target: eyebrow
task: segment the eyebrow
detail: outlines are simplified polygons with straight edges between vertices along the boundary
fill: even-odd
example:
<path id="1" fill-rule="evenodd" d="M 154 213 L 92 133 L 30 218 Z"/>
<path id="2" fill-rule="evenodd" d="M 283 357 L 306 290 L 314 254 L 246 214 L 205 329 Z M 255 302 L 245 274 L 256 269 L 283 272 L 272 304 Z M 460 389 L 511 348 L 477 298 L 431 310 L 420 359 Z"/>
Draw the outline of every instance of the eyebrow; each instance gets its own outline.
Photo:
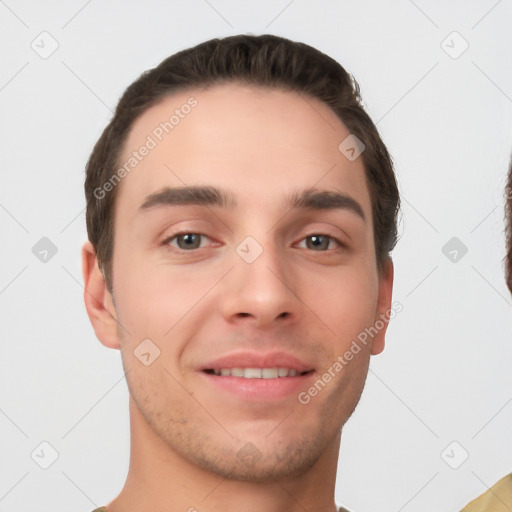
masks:
<path id="1" fill-rule="evenodd" d="M 155 193 L 148 195 L 138 210 L 142 212 L 158 207 L 184 205 L 216 206 L 233 210 L 237 205 L 236 197 L 231 192 L 211 186 L 186 186 L 182 187 L 167 187 Z M 339 192 L 311 188 L 294 192 L 288 197 L 287 205 L 291 209 L 332 210 L 338 209 L 346 210 L 356 214 L 365 222 L 366 217 L 360 204 L 350 196 Z"/>

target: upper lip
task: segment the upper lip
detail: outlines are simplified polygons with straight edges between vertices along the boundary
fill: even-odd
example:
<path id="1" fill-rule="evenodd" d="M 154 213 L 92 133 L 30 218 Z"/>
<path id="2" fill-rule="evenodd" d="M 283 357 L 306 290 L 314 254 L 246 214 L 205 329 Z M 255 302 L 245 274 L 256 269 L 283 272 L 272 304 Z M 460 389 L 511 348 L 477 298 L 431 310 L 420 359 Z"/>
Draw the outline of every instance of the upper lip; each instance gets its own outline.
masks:
<path id="1" fill-rule="evenodd" d="M 231 368 L 284 368 L 293 369 L 301 373 L 313 370 L 313 368 L 294 355 L 284 352 L 270 352 L 266 353 L 250 352 L 240 352 L 230 353 L 210 361 L 200 367 L 200 371 Z"/>

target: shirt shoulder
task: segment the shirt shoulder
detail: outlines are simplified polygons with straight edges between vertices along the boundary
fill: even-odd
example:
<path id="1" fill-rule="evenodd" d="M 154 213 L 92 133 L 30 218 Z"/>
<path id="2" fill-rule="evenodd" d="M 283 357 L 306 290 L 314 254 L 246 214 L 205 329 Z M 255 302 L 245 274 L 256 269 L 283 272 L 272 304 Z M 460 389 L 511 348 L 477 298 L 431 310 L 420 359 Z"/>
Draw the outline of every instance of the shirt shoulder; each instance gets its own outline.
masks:
<path id="1" fill-rule="evenodd" d="M 503 478 L 487 491 L 479 497 L 469 503 L 461 512 L 509 512 L 512 508 L 512 473 Z"/>
<path id="2" fill-rule="evenodd" d="M 91 511 L 94 512 L 108 512 L 106 508 L 105 507 L 101 507 Z M 349 511 L 343 507 L 340 507 L 339 510 L 339 512 L 351 512 Z"/>
<path id="3" fill-rule="evenodd" d="M 105 507 L 101 507 L 91 511 L 94 512 L 108 512 L 106 508 Z M 343 507 L 340 507 L 339 510 L 339 512 L 351 512 L 349 511 Z"/>

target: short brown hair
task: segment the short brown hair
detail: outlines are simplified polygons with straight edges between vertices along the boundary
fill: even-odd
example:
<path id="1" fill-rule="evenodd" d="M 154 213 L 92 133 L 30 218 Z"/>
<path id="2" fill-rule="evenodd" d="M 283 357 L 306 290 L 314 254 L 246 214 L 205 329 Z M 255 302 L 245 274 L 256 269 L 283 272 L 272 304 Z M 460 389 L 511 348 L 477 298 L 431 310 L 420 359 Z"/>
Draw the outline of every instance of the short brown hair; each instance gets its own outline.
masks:
<path id="1" fill-rule="evenodd" d="M 371 199 L 376 257 L 379 273 L 383 270 L 385 262 L 397 242 L 397 219 L 400 203 L 397 185 L 391 158 L 373 122 L 362 107 L 358 84 L 339 63 L 311 46 L 272 35 L 238 35 L 219 39 L 213 39 L 177 53 L 167 58 L 154 68 L 145 72 L 125 90 L 112 118 L 95 145 L 86 167 L 85 193 L 86 197 L 86 217 L 88 236 L 96 251 L 99 264 L 103 271 L 108 288 L 112 291 L 112 262 L 114 239 L 114 215 L 116 187 L 99 199 L 94 192 L 111 178 L 119 165 L 120 155 L 134 121 L 145 111 L 167 95 L 190 88 L 207 87 L 225 82 L 240 82 L 244 84 L 289 90 L 321 100 L 333 110 L 351 133 L 364 143 L 365 148 L 362 154 Z"/>

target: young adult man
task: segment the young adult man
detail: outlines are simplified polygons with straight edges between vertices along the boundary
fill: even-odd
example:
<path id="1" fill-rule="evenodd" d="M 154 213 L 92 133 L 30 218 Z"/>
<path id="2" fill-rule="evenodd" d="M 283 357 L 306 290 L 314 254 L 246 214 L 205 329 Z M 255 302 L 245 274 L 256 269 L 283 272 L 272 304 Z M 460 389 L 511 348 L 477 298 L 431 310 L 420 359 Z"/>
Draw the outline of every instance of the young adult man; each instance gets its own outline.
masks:
<path id="1" fill-rule="evenodd" d="M 86 307 L 97 336 L 105 346 L 120 350 L 130 394 L 131 459 L 127 480 L 119 496 L 102 509 L 109 512 L 244 511 L 335 511 L 334 490 L 341 431 L 360 398 L 371 355 L 383 351 L 386 326 L 392 312 L 393 266 L 389 255 L 396 242 L 399 197 L 391 160 L 377 130 L 361 106 L 357 84 L 337 62 L 313 48 L 278 37 L 244 35 L 212 40 L 172 56 L 129 86 L 88 161 L 86 183 L 88 241 L 82 249 Z"/>

